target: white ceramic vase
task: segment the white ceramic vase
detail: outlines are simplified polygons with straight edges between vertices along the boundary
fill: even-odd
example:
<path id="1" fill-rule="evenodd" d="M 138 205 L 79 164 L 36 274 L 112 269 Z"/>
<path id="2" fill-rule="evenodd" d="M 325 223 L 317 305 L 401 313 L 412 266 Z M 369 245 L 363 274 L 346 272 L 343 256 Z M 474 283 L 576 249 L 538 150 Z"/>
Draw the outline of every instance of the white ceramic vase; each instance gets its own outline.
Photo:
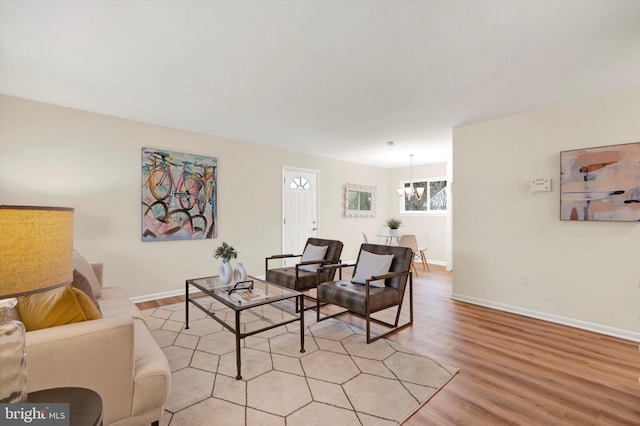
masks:
<path id="1" fill-rule="evenodd" d="M 0 357 L 2 369 L 0 388 L 0 403 L 27 403 L 27 386 L 26 381 L 27 377 L 25 351 L 25 328 L 22 322 L 13 319 L 12 309 L 17 305 L 17 298 L 9 298 L 0 301 Z"/>
<path id="2" fill-rule="evenodd" d="M 234 269 L 234 280 L 235 282 L 244 281 L 247 279 L 247 274 L 245 269 L 242 263 L 237 263 Z"/>
<path id="3" fill-rule="evenodd" d="M 227 260 L 226 262 L 223 260 L 219 267 L 219 277 L 220 281 L 224 284 L 228 284 L 231 282 L 233 275 L 233 271 L 230 263 Z"/>

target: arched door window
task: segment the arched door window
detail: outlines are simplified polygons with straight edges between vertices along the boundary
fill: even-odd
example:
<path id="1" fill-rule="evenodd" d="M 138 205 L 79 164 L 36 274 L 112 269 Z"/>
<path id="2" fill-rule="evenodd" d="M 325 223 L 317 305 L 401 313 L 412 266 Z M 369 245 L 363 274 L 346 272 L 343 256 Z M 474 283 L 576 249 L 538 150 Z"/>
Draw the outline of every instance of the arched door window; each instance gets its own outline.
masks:
<path id="1" fill-rule="evenodd" d="M 299 176 L 292 178 L 290 185 L 290 189 L 305 190 L 310 191 L 312 190 L 310 181 L 304 177 L 300 176 Z"/>

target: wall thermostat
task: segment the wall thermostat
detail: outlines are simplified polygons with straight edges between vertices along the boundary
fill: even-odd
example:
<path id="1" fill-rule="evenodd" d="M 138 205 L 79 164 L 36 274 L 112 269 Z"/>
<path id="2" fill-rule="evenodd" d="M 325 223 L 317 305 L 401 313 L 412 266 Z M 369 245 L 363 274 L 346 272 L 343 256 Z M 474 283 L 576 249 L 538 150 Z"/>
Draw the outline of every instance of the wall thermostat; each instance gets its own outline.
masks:
<path id="1" fill-rule="evenodd" d="M 530 184 L 531 192 L 550 192 L 551 190 L 551 178 L 534 178 L 536 179 L 532 179 Z"/>

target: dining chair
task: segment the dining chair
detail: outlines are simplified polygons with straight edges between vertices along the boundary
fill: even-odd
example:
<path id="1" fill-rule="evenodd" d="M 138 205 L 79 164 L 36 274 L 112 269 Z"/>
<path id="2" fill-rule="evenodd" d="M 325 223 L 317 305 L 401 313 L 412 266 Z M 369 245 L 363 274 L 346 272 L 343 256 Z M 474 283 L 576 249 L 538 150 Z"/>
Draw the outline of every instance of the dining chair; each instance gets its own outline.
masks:
<path id="1" fill-rule="evenodd" d="M 411 264 L 412 268 L 417 277 L 418 275 L 415 265 L 415 258 L 419 250 L 417 240 L 414 234 L 404 234 L 399 238 L 398 246 L 411 248 L 413 254 Z"/>
<path id="2" fill-rule="evenodd" d="M 426 232 L 421 242 L 420 243 L 418 250 L 418 254 L 422 263 L 423 267 L 424 270 L 426 265 L 426 267 L 427 271 L 431 272 L 426 258 L 425 252 L 427 251 L 430 243 L 430 233 Z"/>

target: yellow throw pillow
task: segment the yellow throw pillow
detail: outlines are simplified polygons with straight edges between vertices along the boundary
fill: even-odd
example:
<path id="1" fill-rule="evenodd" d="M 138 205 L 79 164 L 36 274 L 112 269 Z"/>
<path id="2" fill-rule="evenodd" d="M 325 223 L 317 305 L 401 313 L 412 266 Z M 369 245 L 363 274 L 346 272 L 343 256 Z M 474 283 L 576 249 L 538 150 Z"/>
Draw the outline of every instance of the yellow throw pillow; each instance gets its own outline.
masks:
<path id="1" fill-rule="evenodd" d="M 24 324 L 27 331 L 35 330 L 83 321 L 102 318 L 101 314 L 88 296 L 83 292 L 69 285 L 57 289 L 25 296 L 18 298 L 17 309 L 21 320 Z"/>

